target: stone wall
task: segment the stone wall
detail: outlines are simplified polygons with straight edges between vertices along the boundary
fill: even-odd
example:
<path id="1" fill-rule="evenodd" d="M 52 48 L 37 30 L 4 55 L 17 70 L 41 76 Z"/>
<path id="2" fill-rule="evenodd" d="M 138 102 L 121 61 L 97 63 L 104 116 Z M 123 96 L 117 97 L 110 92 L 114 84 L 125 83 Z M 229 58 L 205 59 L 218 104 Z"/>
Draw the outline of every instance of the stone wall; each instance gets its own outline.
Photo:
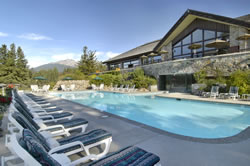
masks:
<path id="1" fill-rule="evenodd" d="M 169 43 L 165 46 L 161 48 L 163 49 L 160 49 L 169 52 L 165 54 L 161 54 L 162 58 L 163 61 L 167 60 L 172 59 L 172 42 Z"/>
<path id="2" fill-rule="evenodd" d="M 165 62 L 148 65 L 142 66 L 142 67 L 147 75 L 149 75 L 153 76 L 158 79 L 160 74 L 161 75 L 166 75 L 187 74 L 191 74 L 196 72 L 208 66 L 215 69 L 217 68 L 222 69 L 225 74 L 232 72 L 238 69 L 244 69 L 248 68 L 248 65 L 250 65 L 250 52 L 240 52 L 238 53 L 226 54 L 214 56 L 198 58 L 187 59 L 183 59 L 171 61 L 165 61 Z"/>
<path id="3" fill-rule="evenodd" d="M 61 86 L 60 85 L 64 84 L 67 88 L 70 87 L 71 84 L 75 84 L 75 90 L 86 90 L 90 85 L 88 80 L 61 80 L 60 82 L 59 80 L 53 88 L 53 90 L 59 90 L 57 89 Z"/>
<path id="4" fill-rule="evenodd" d="M 240 46 L 240 49 L 245 49 L 245 42 L 247 42 L 247 48 L 250 48 L 250 43 L 248 39 L 248 43 L 247 41 L 237 40 L 238 37 L 245 34 L 246 33 L 248 33 L 248 30 L 245 28 L 240 27 L 236 26 L 230 26 L 230 47 L 236 46 Z"/>

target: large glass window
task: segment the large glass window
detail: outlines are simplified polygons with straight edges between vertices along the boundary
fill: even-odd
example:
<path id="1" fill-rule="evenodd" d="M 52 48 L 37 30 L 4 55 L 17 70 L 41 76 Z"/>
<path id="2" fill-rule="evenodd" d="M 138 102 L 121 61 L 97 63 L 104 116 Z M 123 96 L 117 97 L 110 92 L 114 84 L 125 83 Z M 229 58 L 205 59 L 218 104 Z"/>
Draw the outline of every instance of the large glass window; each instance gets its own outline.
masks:
<path id="1" fill-rule="evenodd" d="M 187 36 L 183 39 L 182 43 L 183 45 L 188 44 L 192 43 L 191 42 L 191 34 Z"/>
<path id="2" fill-rule="evenodd" d="M 156 56 L 152 59 L 154 59 L 154 62 L 159 63 L 157 62 L 161 62 L 161 56 Z"/>
<path id="3" fill-rule="evenodd" d="M 177 47 L 173 49 L 174 56 L 182 55 L 181 54 L 181 47 Z"/>
<path id="4" fill-rule="evenodd" d="M 204 40 L 203 39 L 202 30 L 200 29 L 198 29 L 194 31 L 192 35 L 193 39 L 193 42 L 196 42 Z"/>
<path id="5" fill-rule="evenodd" d="M 138 66 L 139 66 L 139 60 L 138 60 L 131 61 L 131 64 L 133 64 L 133 67 Z"/>
<path id="6" fill-rule="evenodd" d="M 215 31 L 205 30 L 204 31 L 204 40 L 215 38 Z"/>
<path id="7" fill-rule="evenodd" d="M 125 69 L 129 67 L 130 63 L 131 62 L 125 62 L 124 61 L 123 66 Z"/>
<path id="8" fill-rule="evenodd" d="M 191 53 L 191 50 L 187 47 L 189 47 L 189 45 L 185 45 L 184 47 L 183 45 L 183 50 L 182 54 L 186 54 Z"/>
<path id="9" fill-rule="evenodd" d="M 177 43 L 173 45 L 173 59 L 187 58 L 192 57 L 201 57 L 205 55 L 210 55 L 214 54 L 212 50 L 216 50 L 216 48 L 209 48 L 205 45 L 217 39 L 226 40 L 224 41 L 229 41 L 229 33 L 227 32 L 214 31 L 210 30 L 201 29 L 197 29 L 185 37 L 180 41 Z M 191 44 L 200 44 L 201 46 L 202 47 L 195 50 L 195 51 L 188 48 Z"/>

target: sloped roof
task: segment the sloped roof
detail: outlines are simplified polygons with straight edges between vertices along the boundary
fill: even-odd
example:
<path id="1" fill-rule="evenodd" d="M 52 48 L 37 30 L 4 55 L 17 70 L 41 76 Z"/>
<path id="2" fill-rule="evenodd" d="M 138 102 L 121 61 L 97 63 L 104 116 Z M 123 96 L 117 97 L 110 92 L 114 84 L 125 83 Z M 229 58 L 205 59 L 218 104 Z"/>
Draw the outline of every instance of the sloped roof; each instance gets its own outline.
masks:
<path id="1" fill-rule="evenodd" d="M 123 59 L 130 57 L 131 57 L 142 54 L 150 52 L 152 52 L 154 48 L 160 41 L 161 40 L 157 40 L 150 42 L 137 47 L 121 54 L 112 58 L 107 60 L 108 61 L 104 61 L 104 63 L 111 62 L 118 60 Z"/>
<path id="2" fill-rule="evenodd" d="M 202 18 L 210 20 L 214 20 L 225 23 L 230 24 L 232 24 L 245 27 L 248 28 L 250 28 L 250 22 L 245 21 L 247 18 L 247 16 L 245 16 L 242 18 L 237 18 L 239 19 L 227 17 L 213 14 L 209 13 L 202 12 L 194 10 L 188 9 L 182 16 L 174 25 L 167 33 L 162 39 L 156 46 L 154 49 L 154 51 L 158 51 L 157 50 L 165 41 L 179 26 L 187 17 L 191 15 L 196 17 L 198 18 Z"/>
<path id="3" fill-rule="evenodd" d="M 250 22 L 250 14 L 249 14 L 235 18 L 236 19 L 248 22 Z"/>

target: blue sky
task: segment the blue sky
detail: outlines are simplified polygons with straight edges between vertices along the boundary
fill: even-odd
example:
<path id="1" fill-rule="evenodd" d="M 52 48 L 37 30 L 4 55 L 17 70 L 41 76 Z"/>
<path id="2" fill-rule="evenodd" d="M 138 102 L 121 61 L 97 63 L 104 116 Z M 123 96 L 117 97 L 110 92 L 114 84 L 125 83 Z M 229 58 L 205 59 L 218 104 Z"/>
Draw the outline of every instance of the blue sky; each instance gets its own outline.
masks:
<path id="1" fill-rule="evenodd" d="M 230 17 L 235 17 L 244 15 L 250 13 L 250 0 L 244 0 L 231 1 L 227 0 L 211 0 L 207 1 L 197 0 L 179 0 L 175 1 L 163 0 L 6 0 L 1 2 L 0 9 L 0 44 L 10 44 L 14 42 L 17 45 L 22 47 L 31 67 L 39 66 L 39 65 L 70 58 L 71 59 L 79 60 L 81 55 L 83 46 L 87 46 L 92 50 L 96 50 L 98 60 L 102 61 L 140 45 L 163 37 L 188 8 Z"/>

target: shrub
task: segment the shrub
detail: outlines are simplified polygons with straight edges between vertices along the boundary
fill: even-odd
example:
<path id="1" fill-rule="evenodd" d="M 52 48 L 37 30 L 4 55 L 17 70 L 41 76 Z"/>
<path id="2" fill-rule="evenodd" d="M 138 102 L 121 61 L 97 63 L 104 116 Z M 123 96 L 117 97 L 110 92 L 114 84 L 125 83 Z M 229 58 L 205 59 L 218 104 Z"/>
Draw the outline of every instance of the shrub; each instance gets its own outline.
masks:
<path id="1" fill-rule="evenodd" d="M 227 80 L 227 84 L 230 86 L 235 86 L 239 87 L 239 94 L 250 94 L 250 70 L 242 71 L 243 70 L 238 70 L 234 72 L 230 75 L 228 82 Z"/>

